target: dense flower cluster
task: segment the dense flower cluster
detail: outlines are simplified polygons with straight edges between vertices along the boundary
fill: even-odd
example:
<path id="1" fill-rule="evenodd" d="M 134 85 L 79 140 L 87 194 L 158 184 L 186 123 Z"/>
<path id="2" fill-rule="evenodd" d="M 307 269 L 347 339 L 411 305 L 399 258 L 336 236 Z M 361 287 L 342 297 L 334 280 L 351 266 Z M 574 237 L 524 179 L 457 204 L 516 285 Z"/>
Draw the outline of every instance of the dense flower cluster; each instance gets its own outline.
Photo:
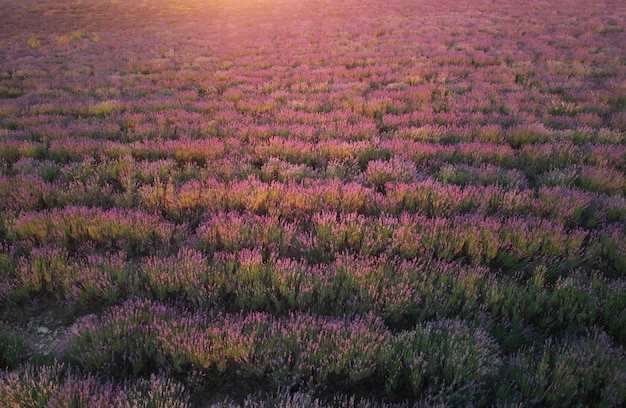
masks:
<path id="1" fill-rule="evenodd" d="M 603 406 L 626 405 L 626 145 L 625 82 L 626 6 L 617 0 L 598 2 L 493 1 L 219 0 L 84 1 L 7 0 L 0 14 L 0 367 L 10 370 L 0 376 L 0 406 L 145 407 L 216 407 Z M 18 330 L 25 314 L 47 308 L 70 327 L 51 353 L 25 358 L 30 344 Z"/>

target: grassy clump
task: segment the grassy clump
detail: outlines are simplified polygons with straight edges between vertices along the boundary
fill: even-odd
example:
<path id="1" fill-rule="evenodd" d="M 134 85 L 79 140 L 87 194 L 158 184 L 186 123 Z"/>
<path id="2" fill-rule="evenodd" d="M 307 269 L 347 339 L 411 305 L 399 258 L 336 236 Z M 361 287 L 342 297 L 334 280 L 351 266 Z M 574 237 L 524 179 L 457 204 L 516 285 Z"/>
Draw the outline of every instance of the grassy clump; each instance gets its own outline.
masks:
<path id="1" fill-rule="evenodd" d="M 15 368 L 20 364 L 25 361 L 25 354 L 27 350 L 27 346 L 25 340 L 22 335 L 0 324 L 0 367 L 11 370 Z"/>

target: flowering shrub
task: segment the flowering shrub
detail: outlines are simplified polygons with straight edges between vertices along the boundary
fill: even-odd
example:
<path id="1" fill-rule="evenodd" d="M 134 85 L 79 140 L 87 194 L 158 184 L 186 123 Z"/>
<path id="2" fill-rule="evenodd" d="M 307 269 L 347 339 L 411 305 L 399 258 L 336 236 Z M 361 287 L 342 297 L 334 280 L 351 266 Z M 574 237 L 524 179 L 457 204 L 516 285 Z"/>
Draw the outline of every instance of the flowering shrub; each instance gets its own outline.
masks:
<path id="1" fill-rule="evenodd" d="M 470 403 L 481 403 L 479 398 L 486 398 L 486 386 L 496 377 L 501 364 L 497 344 L 483 329 L 473 329 L 460 321 L 440 320 L 416 327 L 413 331 L 401 333 L 396 339 L 396 358 L 387 386 L 395 392 L 409 392 L 416 396 L 424 395 L 425 391 L 439 403 L 462 405 Z M 407 387 L 407 391 L 401 389 Z"/>
<path id="2" fill-rule="evenodd" d="M 232 212 L 227 213 L 215 214 L 206 222 L 201 224 L 196 231 L 198 249 L 208 252 L 223 251 L 233 252 L 245 248 L 255 248 L 279 254 L 286 254 L 296 246 L 297 242 L 298 229 L 296 224 L 281 221 L 275 216 L 251 216 L 247 214 L 242 215 Z"/>
<path id="3" fill-rule="evenodd" d="M 256 393 L 247 395 L 241 404 L 227 400 L 212 405 L 217 408 L 234 408 L 247 407 L 260 408 L 281 407 L 304 408 L 327 408 L 339 406 L 347 408 L 358 407 L 367 408 L 390 407 L 403 407 L 407 404 L 398 404 L 380 403 L 374 400 L 362 398 L 357 398 L 352 395 L 336 395 L 327 401 L 315 396 L 314 393 L 300 391 L 292 392 L 286 389 L 280 389 L 275 393 Z"/>
<path id="4" fill-rule="evenodd" d="M 618 406 L 626 400 L 626 394 L 622 386 L 625 374 L 624 367 L 625 362 L 623 354 L 611 344 L 610 338 L 603 332 L 592 328 L 586 335 L 567 343 L 546 342 L 541 350 L 532 350 L 528 352 L 515 354 L 510 359 L 508 372 L 517 392 L 516 399 L 522 403 L 543 404 L 581 403 L 600 404 L 608 406 Z M 599 394 L 595 394 L 594 384 L 601 380 L 605 385 Z"/>
<path id="5" fill-rule="evenodd" d="M 179 408 L 190 407 L 189 397 L 183 386 L 165 377 L 154 375 L 147 379 L 140 379 L 120 384 L 113 384 L 91 374 L 82 374 L 72 371 L 70 367 L 62 363 L 55 362 L 52 366 L 44 366 L 40 367 L 28 365 L 22 373 L 11 373 L 0 378 L 0 402 L 3 406 L 40 407 L 54 406 L 59 407 L 138 407 L 147 408 L 163 406 Z"/>
<path id="6" fill-rule="evenodd" d="M 335 387 L 358 386 L 381 376 L 390 356 L 390 335 L 380 321 L 363 318 L 347 321 L 308 315 L 295 315 L 286 320 L 274 322 L 260 340 L 252 360 L 243 367 L 259 376 L 268 376 L 274 384 L 291 387 L 303 383 L 311 385 L 328 383 Z"/>
<path id="7" fill-rule="evenodd" d="M 139 274 L 147 283 L 150 291 L 158 299 L 165 299 L 183 296 L 195 301 L 208 301 L 211 297 L 208 278 L 211 271 L 207 259 L 200 253 L 191 249 L 181 249 L 177 255 L 168 257 L 152 256 L 141 262 Z"/>
<path id="8" fill-rule="evenodd" d="M 66 207 L 45 212 L 33 213 L 24 213 L 8 221 L 8 234 L 9 240 L 27 249 L 37 248 L 49 243 L 70 251 L 77 251 L 87 244 L 93 244 L 105 249 L 121 249 L 130 254 L 138 254 L 155 253 L 157 249 L 169 246 L 171 242 L 176 240 L 177 231 L 174 225 L 164 222 L 159 217 L 141 211 L 113 209 L 106 211 L 95 208 L 77 207 Z"/>
<path id="9" fill-rule="evenodd" d="M 88 371 L 96 371 L 119 378 L 126 378 L 130 376 L 142 376 L 160 370 L 185 378 L 192 383 L 208 377 L 205 381 L 211 380 L 213 376 L 226 372 L 234 364 L 240 364 L 250 358 L 256 334 L 255 327 L 263 324 L 263 316 L 252 315 L 245 318 L 234 316 L 211 316 L 181 312 L 175 308 L 147 300 L 137 299 L 109 309 L 102 317 L 88 316 L 77 323 L 66 342 L 64 358 L 79 365 Z"/>

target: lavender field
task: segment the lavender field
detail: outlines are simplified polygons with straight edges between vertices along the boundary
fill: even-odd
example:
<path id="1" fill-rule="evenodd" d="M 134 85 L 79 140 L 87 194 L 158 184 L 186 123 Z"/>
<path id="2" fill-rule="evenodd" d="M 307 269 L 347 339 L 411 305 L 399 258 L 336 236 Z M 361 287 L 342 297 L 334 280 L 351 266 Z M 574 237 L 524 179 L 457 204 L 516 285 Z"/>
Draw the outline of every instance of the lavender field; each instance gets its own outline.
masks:
<path id="1" fill-rule="evenodd" d="M 583 406 L 616 407 L 626 405 L 626 5 L 623 1 L 403 0 L 0 0 L 0 407 L 242 407 Z"/>

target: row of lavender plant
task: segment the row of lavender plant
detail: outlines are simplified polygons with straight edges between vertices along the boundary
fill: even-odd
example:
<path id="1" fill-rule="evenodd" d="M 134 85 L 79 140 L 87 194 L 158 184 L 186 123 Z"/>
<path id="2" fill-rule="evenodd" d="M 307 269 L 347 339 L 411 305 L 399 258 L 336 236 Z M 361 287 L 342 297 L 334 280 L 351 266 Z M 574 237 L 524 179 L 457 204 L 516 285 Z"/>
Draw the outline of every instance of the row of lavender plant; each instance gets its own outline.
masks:
<path id="1" fill-rule="evenodd" d="M 376 216 L 328 211 L 313 214 L 307 222 L 285 220 L 275 215 L 258 215 L 233 211 L 207 213 L 192 230 L 143 211 L 78 207 L 67 207 L 48 211 L 24 213 L 4 219 L 3 232 L 6 242 L 18 252 L 27 254 L 33 250 L 50 246 L 73 253 L 115 250 L 122 250 L 132 257 L 155 253 L 168 254 L 185 245 L 194 247 L 209 254 L 219 251 L 236 252 L 242 249 L 255 249 L 268 256 L 303 258 L 314 264 L 331 260 L 335 254 L 346 251 L 367 256 L 383 254 L 410 259 L 425 257 L 447 260 L 462 260 L 468 263 L 480 263 L 511 270 L 538 262 L 544 262 L 568 268 L 582 266 L 602 267 L 608 276 L 621 276 L 624 271 L 623 247 L 619 244 L 625 233 L 622 223 L 612 223 L 593 231 L 577 228 L 568 229 L 558 222 L 540 218 L 519 216 L 510 217 L 492 216 L 476 213 L 448 217 L 429 217 L 404 212 L 399 215 L 383 214 Z M 185 239 L 184 234 L 191 231 L 192 235 Z"/>
<path id="2" fill-rule="evenodd" d="M 407 398 L 433 404 L 465 405 L 470 404 L 482 405 L 486 402 L 552 404 L 565 400 L 619 405 L 626 400 L 622 384 L 626 374 L 623 354 L 601 330 L 593 329 L 586 334 L 563 342 L 548 341 L 537 350 L 526 349 L 508 356 L 503 355 L 496 341 L 485 331 L 460 320 L 438 319 L 395 334 L 390 332 L 379 319 L 368 315 L 350 319 L 296 313 L 280 319 L 266 314 L 207 314 L 185 311 L 173 306 L 146 300 L 133 300 L 107 310 L 100 316 L 87 316 L 77 323 L 59 351 L 61 357 L 88 372 L 123 379 L 162 373 L 177 378 L 189 387 L 220 387 L 229 381 L 270 383 L 274 389 L 306 389 L 317 392 L 368 387 L 395 401 Z M 99 385 L 94 377 L 88 376 L 71 385 L 49 372 L 62 369 L 63 365 L 2 379 L 0 396 L 4 401 L 13 402 L 32 396 L 33 376 L 39 376 L 50 384 L 43 395 L 35 395 L 42 401 L 54 398 L 92 398 Z M 153 376 L 151 387 L 163 399 L 181 390 Z M 108 390 L 104 398 L 117 395 Z"/>
<path id="3" fill-rule="evenodd" d="M 272 161 L 284 162 L 300 166 L 312 176 L 317 174 L 316 169 L 325 169 L 334 164 L 358 164 L 361 169 L 366 169 L 372 161 L 381 160 L 385 161 L 392 156 L 408 161 L 407 166 L 418 167 L 412 172 L 436 164 L 447 163 L 479 166 L 485 164 L 524 171 L 517 177 L 532 176 L 551 170 L 572 167 L 600 171 L 616 172 L 624 169 L 624 144 L 614 145 L 594 142 L 582 145 L 555 141 L 531 144 L 516 149 L 487 142 L 462 141 L 456 144 L 444 144 L 419 140 L 405 139 L 400 135 L 391 134 L 383 139 L 356 141 L 345 141 L 340 139 L 303 141 L 287 137 L 273 136 L 267 141 L 255 142 L 252 149 L 245 143 L 235 138 L 165 139 L 127 143 L 116 141 L 102 141 L 91 138 L 66 138 L 43 142 L 5 137 L 0 142 L 0 158 L 8 169 L 21 160 L 32 159 L 51 161 L 55 168 L 69 162 L 79 162 L 87 158 L 114 159 L 132 157 L 136 160 L 173 160 L 181 164 L 193 164 L 204 167 L 209 163 L 222 162 L 222 166 L 234 169 L 242 164 L 237 162 L 243 159 L 254 167 L 271 166 Z M 390 172 L 394 162 L 385 171 Z M 410 172 L 404 177 L 415 175 Z"/>
<path id="4" fill-rule="evenodd" d="M 84 374 L 63 363 L 56 362 L 49 366 L 35 366 L 29 365 L 20 373 L 11 373 L 0 377 L 0 405 L 7 407 L 88 407 L 101 408 L 110 407 L 133 408 L 153 408 L 160 407 L 183 408 L 190 407 L 189 396 L 183 385 L 161 375 L 153 374 L 147 379 L 139 379 L 118 384 L 114 384 L 96 375 L 90 373 Z"/>
<path id="5" fill-rule="evenodd" d="M 36 296 L 43 300 L 52 298 L 64 306 L 67 314 L 77 315 L 140 296 L 160 300 L 179 300 L 198 310 L 246 310 L 263 311 L 279 315 L 295 311 L 308 311 L 324 315 L 356 315 L 370 313 L 383 319 L 389 327 L 398 329 L 414 323 L 440 318 L 474 320 L 489 330 L 507 350 L 514 350 L 547 335 L 582 333 L 590 326 L 600 326 L 620 344 L 626 341 L 625 323 L 624 280 L 602 277 L 597 271 L 590 275 L 582 270 L 561 269 L 548 262 L 534 262 L 532 266 L 507 276 L 490 268 L 436 260 L 428 256 L 413 260 L 404 260 L 397 257 L 338 254 L 328 263 L 312 265 L 304 261 L 264 254 L 258 247 L 232 252 L 219 252 L 208 256 L 197 250 L 184 248 L 170 257 L 163 254 L 132 260 L 124 253 L 93 254 L 86 257 L 72 257 L 63 249 L 46 247 L 34 249 L 29 257 L 17 257 L 5 248 L 2 261 L 6 272 L 0 294 L 3 305 L 20 305 Z M 506 322 L 498 325 L 494 321 Z"/>
<path id="6" fill-rule="evenodd" d="M 207 212 L 234 210 L 276 215 L 286 219 L 310 219 L 314 214 L 329 211 L 375 215 L 407 212 L 423 214 L 430 217 L 451 216 L 477 212 L 489 215 L 527 215 L 558 220 L 569 227 L 592 227 L 623 220 L 626 206 L 621 179 L 610 172 L 593 171 L 585 173 L 585 169 L 575 168 L 547 172 L 539 176 L 541 187 L 529 188 L 514 171 L 509 174 L 490 167 L 443 166 L 434 177 L 420 176 L 402 161 L 372 162 L 362 177 L 356 172 L 354 179 L 343 180 L 307 177 L 306 172 L 277 161 L 262 169 L 261 180 L 254 174 L 243 180 L 221 181 L 193 166 L 181 167 L 167 161 L 130 163 L 124 160 L 99 163 L 88 160 L 58 169 L 50 163 L 25 161 L 21 168 L 24 172 L 0 177 L 1 207 L 7 214 L 74 205 L 109 208 L 114 207 L 142 209 L 160 213 L 174 222 L 196 221 Z M 351 172 L 346 167 L 328 169 L 334 177 Z"/>

